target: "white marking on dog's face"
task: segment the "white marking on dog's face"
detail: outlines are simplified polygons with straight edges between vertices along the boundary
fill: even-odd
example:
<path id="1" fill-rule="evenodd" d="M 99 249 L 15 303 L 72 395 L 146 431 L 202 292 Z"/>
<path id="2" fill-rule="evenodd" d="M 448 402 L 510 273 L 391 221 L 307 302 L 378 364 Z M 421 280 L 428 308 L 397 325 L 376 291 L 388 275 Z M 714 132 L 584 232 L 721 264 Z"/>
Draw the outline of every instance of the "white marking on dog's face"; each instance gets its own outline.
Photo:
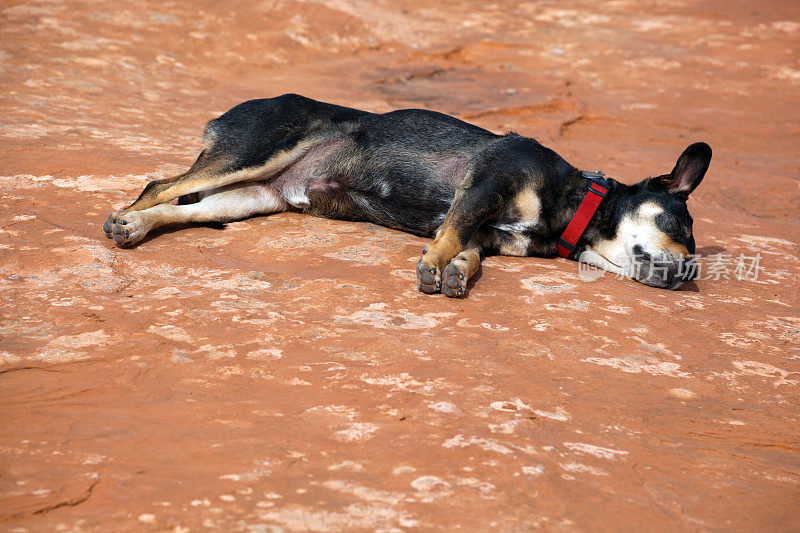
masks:
<path id="1" fill-rule="evenodd" d="M 581 256 L 580 260 L 609 271 L 624 275 L 649 285 L 668 288 L 676 288 L 683 280 L 682 274 L 685 261 L 690 260 L 690 253 L 684 245 L 673 240 L 666 232 L 659 228 L 657 217 L 667 216 L 664 207 L 651 200 L 643 202 L 633 210 L 623 215 L 617 226 L 616 236 L 612 239 L 600 240 L 589 245 Z"/>
<path id="2" fill-rule="evenodd" d="M 625 268 L 630 262 L 634 246 L 637 244 L 646 249 L 653 249 L 652 243 L 657 241 L 660 233 L 656 226 L 655 217 L 663 212 L 663 208 L 654 202 L 644 202 L 632 213 L 624 214 L 618 225 L 615 237 L 611 239 L 598 241 L 586 249 L 598 254 L 612 264 Z"/>

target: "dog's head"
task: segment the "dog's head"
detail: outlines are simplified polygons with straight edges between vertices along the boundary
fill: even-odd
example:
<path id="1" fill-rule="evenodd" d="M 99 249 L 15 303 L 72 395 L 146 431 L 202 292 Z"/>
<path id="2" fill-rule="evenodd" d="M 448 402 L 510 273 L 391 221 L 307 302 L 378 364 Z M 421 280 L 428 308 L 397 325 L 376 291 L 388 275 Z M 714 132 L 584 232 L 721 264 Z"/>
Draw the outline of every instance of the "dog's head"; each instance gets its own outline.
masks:
<path id="1" fill-rule="evenodd" d="M 591 239 L 579 260 L 625 275 L 645 284 L 656 287 L 674 289 L 695 277 L 693 258 L 695 251 L 695 242 L 692 230 L 692 219 L 685 204 L 690 194 L 700 183 L 708 169 L 712 154 L 711 148 L 706 143 L 696 143 L 689 146 L 681 155 L 671 173 L 648 179 L 632 186 L 618 185 L 609 207 L 614 213 L 606 213 L 603 230 Z"/>

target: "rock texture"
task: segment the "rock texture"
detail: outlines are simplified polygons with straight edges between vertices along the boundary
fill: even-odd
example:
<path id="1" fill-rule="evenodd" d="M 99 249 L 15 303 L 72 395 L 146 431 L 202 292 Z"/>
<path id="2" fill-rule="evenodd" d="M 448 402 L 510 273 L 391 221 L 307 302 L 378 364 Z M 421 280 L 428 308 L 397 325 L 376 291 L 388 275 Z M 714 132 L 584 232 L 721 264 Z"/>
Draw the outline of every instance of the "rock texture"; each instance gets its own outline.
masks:
<path id="1" fill-rule="evenodd" d="M 800 524 L 799 283 L 800 8 L 793 2 L 586 1 L 422 2 L 417 0 L 139 1 L 13 0 L 2 3 L 0 65 L 0 529 L 11 531 L 302 531 L 447 529 L 515 531 L 537 527 L 570 530 L 788 530 Z M 489 258 L 466 300 L 417 293 L 412 274 L 424 240 L 379 227 L 281 213 L 226 225 L 163 230 L 133 250 L 116 249 L 99 228 L 109 212 L 131 201 L 148 180 L 184 170 L 196 157 L 203 123 L 242 100 L 291 92 L 375 111 L 417 106 L 448 112 L 496 131 L 513 130 L 542 140 L 580 168 L 596 168 L 627 182 L 670 170 L 683 147 L 699 139 L 715 148 L 711 171 L 690 202 L 705 276 L 678 292 L 667 292 L 609 276 L 585 283 L 574 263 L 558 259 Z M 735 267 L 742 257 L 760 257 L 757 280 Z"/>

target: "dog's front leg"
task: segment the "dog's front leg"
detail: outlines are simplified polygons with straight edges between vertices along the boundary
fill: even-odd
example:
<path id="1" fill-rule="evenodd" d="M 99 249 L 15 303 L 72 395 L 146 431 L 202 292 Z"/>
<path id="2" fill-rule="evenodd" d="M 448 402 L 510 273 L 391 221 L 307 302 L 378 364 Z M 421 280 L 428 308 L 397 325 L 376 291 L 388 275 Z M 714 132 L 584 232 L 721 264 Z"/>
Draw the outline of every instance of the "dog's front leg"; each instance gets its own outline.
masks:
<path id="1" fill-rule="evenodd" d="M 449 297 L 460 297 L 465 294 L 468 281 L 477 271 L 480 266 L 481 258 L 482 248 L 472 240 L 464 250 L 454 257 L 444 269 L 441 276 L 441 292 Z"/>
<path id="2" fill-rule="evenodd" d="M 443 224 L 439 230 L 435 239 L 426 247 L 417 267 L 418 289 L 426 293 L 444 292 L 448 296 L 459 296 L 463 294 L 468 278 L 477 271 L 480 260 L 480 249 L 476 246 L 467 246 L 477 229 L 482 223 L 499 212 L 502 207 L 502 197 L 487 186 L 479 186 L 458 189 Z M 442 286 L 443 271 L 454 259 L 463 253 L 464 268 L 453 267 L 451 274 L 456 278 L 448 281 L 447 289 Z M 459 279 L 458 285 L 454 279 Z M 458 278 L 459 274 L 465 279 Z"/>

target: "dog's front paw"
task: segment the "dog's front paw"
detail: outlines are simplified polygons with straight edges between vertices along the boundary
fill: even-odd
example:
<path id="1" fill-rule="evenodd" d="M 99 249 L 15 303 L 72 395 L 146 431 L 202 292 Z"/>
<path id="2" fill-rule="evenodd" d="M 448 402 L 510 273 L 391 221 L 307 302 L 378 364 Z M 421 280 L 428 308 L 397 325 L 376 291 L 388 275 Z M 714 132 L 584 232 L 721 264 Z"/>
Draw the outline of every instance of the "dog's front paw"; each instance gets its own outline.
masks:
<path id="1" fill-rule="evenodd" d="M 145 220 L 145 217 L 135 210 L 128 212 L 116 212 L 112 213 L 103 225 L 103 229 L 106 234 L 107 238 L 113 239 L 118 245 L 124 247 L 133 245 L 142 240 L 150 229 Z"/>
<path id="2" fill-rule="evenodd" d="M 457 256 L 445 267 L 442 273 L 441 292 L 447 296 L 452 298 L 457 297 L 462 297 L 465 293 L 468 280 L 467 263 L 461 256 Z"/>
<path id="3" fill-rule="evenodd" d="M 437 267 L 427 264 L 423 258 L 418 262 L 416 271 L 418 284 L 418 289 L 422 292 L 429 294 L 438 293 L 441 289 L 441 273 Z"/>

